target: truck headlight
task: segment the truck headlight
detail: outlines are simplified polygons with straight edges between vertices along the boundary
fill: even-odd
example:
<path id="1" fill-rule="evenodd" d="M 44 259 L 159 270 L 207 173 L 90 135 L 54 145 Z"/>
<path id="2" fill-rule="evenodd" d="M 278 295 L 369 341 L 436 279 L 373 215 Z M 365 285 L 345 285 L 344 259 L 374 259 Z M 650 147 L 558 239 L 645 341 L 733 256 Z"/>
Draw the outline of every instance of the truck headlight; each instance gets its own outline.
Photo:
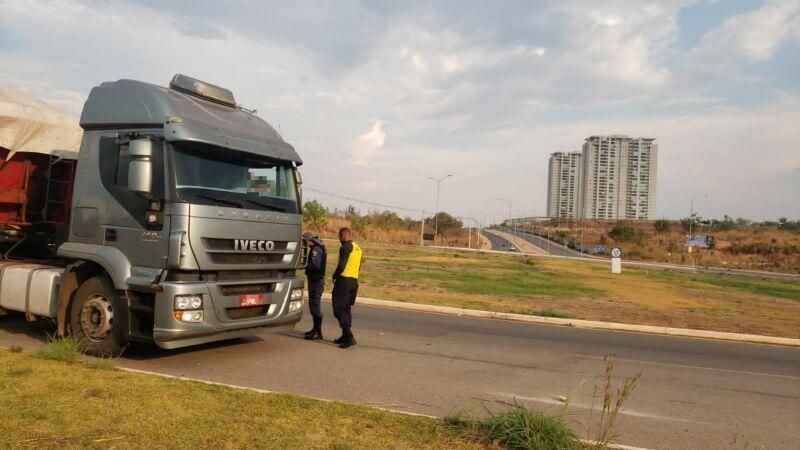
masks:
<path id="1" fill-rule="evenodd" d="M 295 301 L 291 301 L 289 304 L 289 313 L 291 313 L 299 310 L 302 308 L 303 302 L 302 300 L 297 300 Z"/>
<path id="2" fill-rule="evenodd" d="M 203 322 L 204 314 L 203 316 L 203 311 L 174 311 L 173 314 L 175 318 L 179 320 L 184 322 L 197 323 Z"/>
<path id="3" fill-rule="evenodd" d="M 293 301 L 302 300 L 303 296 L 303 290 L 301 289 L 293 289 L 291 292 L 290 296 L 290 300 Z"/>
<path id="4" fill-rule="evenodd" d="M 195 295 L 181 295 L 175 296 L 174 301 L 174 310 L 197 310 L 202 309 L 203 304 L 202 295 L 193 294 Z"/>

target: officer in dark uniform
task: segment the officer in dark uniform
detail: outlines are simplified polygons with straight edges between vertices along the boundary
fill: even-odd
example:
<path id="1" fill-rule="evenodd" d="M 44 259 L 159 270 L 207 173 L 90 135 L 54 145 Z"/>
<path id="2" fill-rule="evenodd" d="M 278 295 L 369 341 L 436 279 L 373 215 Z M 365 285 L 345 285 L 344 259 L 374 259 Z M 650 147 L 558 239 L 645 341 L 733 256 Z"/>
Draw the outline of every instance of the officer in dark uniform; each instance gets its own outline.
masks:
<path id="1" fill-rule="evenodd" d="M 303 237 L 309 247 L 309 252 L 305 271 L 308 281 L 309 308 L 313 321 L 313 328 L 309 331 L 305 333 L 305 339 L 314 340 L 323 339 L 321 328 L 322 320 L 321 303 L 321 297 L 324 290 L 327 254 L 324 243 L 316 236 L 310 233 L 305 233 Z"/>
<path id="2" fill-rule="evenodd" d="M 342 330 L 342 336 L 334 341 L 341 348 L 348 348 L 356 344 L 351 328 L 352 320 L 351 307 L 355 302 L 358 289 L 358 280 L 362 257 L 362 251 L 359 245 L 352 241 L 351 230 L 347 228 L 343 228 L 338 231 L 341 245 L 339 253 L 339 260 L 333 276 L 334 285 L 332 295 L 333 310 Z"/>

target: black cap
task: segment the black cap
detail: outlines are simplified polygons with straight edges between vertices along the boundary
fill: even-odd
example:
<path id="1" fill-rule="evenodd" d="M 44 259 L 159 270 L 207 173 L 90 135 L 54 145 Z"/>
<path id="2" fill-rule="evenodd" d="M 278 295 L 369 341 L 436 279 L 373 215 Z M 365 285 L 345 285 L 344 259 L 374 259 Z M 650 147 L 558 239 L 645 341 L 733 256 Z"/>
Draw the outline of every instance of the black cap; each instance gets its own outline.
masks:
<path id="1" fill-rule="evenodd" d="M 306 240 L 310 240 L 316 237 L 316 236 L 309 232 L 307 232 L 302 235 L 302 237 Z"/>

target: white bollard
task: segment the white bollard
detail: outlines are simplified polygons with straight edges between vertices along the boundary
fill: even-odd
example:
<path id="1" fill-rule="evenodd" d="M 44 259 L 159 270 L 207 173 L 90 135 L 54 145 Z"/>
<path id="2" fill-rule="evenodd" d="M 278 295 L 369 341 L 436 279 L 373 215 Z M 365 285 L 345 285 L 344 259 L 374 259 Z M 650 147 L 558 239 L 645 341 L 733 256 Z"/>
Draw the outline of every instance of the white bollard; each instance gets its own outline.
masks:
<path id="1" fill-rule="evenodd" d="M 620 274 L 622 271 L 621 254 L 621 250 L 618 248 L 613 248 L 611 252 L 611 268 L 612 274 Z"/>

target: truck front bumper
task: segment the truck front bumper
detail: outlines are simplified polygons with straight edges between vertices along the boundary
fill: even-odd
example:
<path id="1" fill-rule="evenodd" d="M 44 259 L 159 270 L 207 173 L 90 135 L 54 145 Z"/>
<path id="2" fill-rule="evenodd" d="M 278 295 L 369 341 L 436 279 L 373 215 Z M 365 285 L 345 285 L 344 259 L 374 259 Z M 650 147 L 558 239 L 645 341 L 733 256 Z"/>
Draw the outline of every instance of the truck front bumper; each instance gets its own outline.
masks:
<path id="1" fill-rule="evenodd" d="M 301 278 L 286 278 L 288 279 L 257 281 L 252 280 L 227 283 L 188 282 L 177 283 L 162 283 L 163 291 L 156 294 L 153 336 L 154 343 L 163 349 L 172 349 L 269 332 L 277 332 L 293 328 L 302 318 L 303 305 L 293 311 L 289 312 L 290 292 L 296 289 L 302 290 L 304 285 Z M 255 283 L 282 283 L 282 288 L 264 295 L 268 313 L 259 316 L 234 319 L 227 312 L 239 306 L 239 295 L 223 295 L 223 287 Z M 180 295 L 203 295 L 203 322 L 183 322 L 174 316 L 174 298 Z"/>

